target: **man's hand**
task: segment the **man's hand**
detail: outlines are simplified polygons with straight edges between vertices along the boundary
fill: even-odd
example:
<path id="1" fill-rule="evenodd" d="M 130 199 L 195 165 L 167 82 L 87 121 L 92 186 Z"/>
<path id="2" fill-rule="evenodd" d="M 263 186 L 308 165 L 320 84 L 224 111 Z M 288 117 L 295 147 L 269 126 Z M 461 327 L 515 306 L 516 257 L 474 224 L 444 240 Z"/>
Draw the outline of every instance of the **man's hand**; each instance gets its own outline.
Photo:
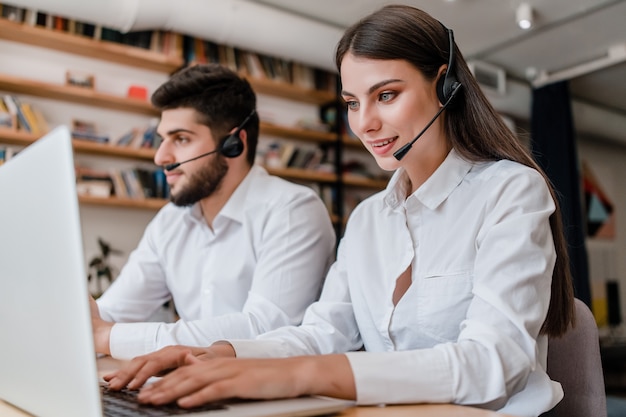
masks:
<path id="1" fill-rule="evenodd" d="M 96 352 L 110 355 L 110 333 L 114 323 L 108 322 L 103 320 L 100 315 L 98 306 L 94 298 L 90 294 L 89 298 L 94 342 Z"/>
<path id="2" fill-rule="evenodd" d="M 175 369 L 185 364 L 188 357 L 192 357 L 198 361 L 209 360 L 218 357 L 235 357 L 235 352 L 231 345 L 227 343 L 220 343 L 207 348 L 180 346 L 169 346 L 149 354 L 136 357 L 123 367 L 115 372 L 104 376 L 103 379 L 108 382 L 110 388 L 116 390 L 126 387 L 130 389 L 139 389 L 150 377 L 157 376 L 162 376 Z"/>

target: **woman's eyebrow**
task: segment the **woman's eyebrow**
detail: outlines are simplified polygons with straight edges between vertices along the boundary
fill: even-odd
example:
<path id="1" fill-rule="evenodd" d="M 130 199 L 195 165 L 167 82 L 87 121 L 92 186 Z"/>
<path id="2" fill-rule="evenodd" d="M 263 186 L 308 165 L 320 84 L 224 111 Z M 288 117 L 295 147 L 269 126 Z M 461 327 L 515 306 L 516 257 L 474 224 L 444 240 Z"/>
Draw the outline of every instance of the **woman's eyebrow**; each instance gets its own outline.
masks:
<path id="1" fill-rule="evenodd" d="M 371 86 L 368 90 L 368 94 L 370 94 L 380 88 L 388 84 L 398 82 L 402 82 L 402 80 L 400 79 L 387 79 L 389 80 L 384 80 L 377 83 Z M 354 94 L 349 92 L 345 90 L 341 90 L 341 95 L 351 96 L 355 96 Z"/>

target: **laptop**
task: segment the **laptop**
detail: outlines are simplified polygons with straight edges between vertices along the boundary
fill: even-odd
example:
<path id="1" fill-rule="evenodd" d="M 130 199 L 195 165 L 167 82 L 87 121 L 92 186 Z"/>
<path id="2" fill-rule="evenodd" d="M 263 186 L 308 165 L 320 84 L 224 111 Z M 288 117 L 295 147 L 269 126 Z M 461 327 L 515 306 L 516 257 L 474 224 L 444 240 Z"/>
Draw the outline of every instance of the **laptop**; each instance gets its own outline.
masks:
<path id="1" fill-rule="evenodd" d="M 2 341 L 0 351 L 0 399 L 28 413 L 39 416 L 103 417 L 101 392 L 93 344 L 85 267 L 70 133 L 67 127 L 61 126 L 26 148 L 0 167 L 0 322 Z M 321 397 L 312 396 L 286 400 L 226 402 L 225 406 L 217 410 L 185 415 L 231 417 L 292 416 L 313 416 L 333 413 L 350 406 L 353 402 Z"/>

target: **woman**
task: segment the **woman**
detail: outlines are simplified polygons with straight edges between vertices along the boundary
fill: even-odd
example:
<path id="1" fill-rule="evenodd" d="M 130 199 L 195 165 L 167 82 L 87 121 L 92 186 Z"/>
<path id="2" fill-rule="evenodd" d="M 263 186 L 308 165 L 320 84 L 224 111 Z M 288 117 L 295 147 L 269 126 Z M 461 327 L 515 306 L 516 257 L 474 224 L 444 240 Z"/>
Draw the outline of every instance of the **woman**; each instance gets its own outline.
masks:
<path id="1" fill-rule="evenodd" d="M 350 126 L 383 169 L 396 171 L 385 190 L 367 199 L 354 209 L 319 301 L 308 309 L 302 326 L 281 328 L 251 341 L 226 341 L 206 349 L 170 348 L 150 356 L 137 358 L 130 366 L 107 378 L 113 387 L 139 387 L 151 375 L 168 368 L 181 366 L 162 380 L 142 390 L 140 400 L 158 404 L 176 399 L 185 407 L 226 397 L 269 398 L 319 394 L 357 400 L 358 404 L 444 402 L 475 405 L 522 416 L 536 416 L 552 408 L 562 397 L 561 386 L 546 375 L 547 336 L 561 335 L 573 319 L 573 296 L 557 201 L 547 179 L 486 100 L 453 41 L 452 32 L 423 11 L 405 6 L 386 6 L 348 29 L 339 43 L 336 54 Z"/>

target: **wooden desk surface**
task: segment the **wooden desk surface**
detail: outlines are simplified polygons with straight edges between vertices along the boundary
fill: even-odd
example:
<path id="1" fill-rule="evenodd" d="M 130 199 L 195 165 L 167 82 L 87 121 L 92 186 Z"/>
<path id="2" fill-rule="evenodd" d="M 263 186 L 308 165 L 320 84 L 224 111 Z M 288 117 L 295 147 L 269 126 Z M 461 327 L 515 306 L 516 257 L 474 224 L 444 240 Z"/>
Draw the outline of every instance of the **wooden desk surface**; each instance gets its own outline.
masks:
<path id="1" fill-rule="evenodd" d="M 421 404 L 417 405 L 397 405 L 381 407 L 374 406 L 370 407 L 355 407 L 347 409 L 336 416 L 339 417 L 461 417 L 514 417 L 508 415 L 464 406 L 445 404 Z M 0 400 L 0 416 L 5 417 L 26 417 L 30 415 L 23 412 Z M 102 375 L 116 369 L 120 363 L 110 358 L 102 358 L 98 360 L 99 375 Z"/>

